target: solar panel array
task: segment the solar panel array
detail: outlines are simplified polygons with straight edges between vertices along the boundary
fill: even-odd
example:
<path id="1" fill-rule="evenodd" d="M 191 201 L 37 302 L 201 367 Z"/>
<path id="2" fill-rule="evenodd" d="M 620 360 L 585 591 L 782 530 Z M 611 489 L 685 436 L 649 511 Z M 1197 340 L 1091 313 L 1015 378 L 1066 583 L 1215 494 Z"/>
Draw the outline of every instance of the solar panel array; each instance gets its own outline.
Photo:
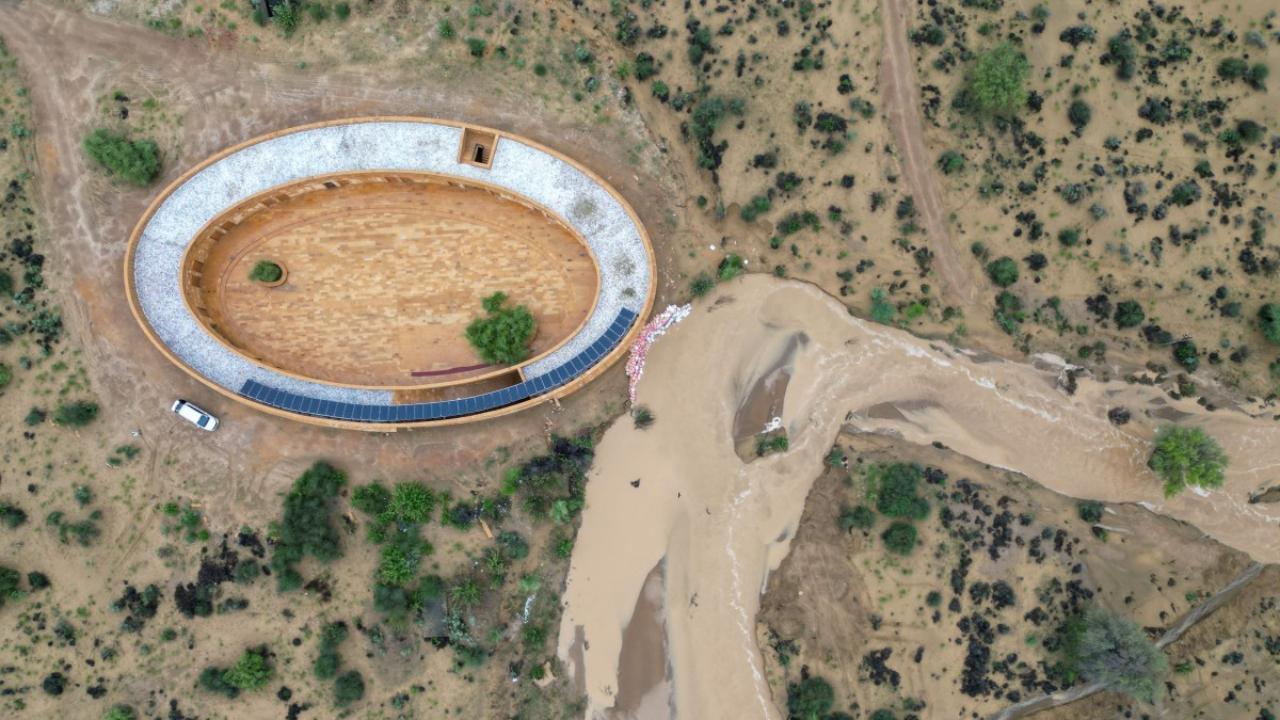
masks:
<path id="1" fill-rule="evenodd" d="M 392 405 L 357 404 L 325 400 L 299 395 L 251 380 L 246 381 L 239 391 L 241 395 L 266 405 L 291 412 L 338 420 L 377 423 L 394 423 L 439 420 L 486 412 L 537 396 L 559 387 L 574 379 L 596 364 L 618 345 L 638 315 L 633 311 L 623 308 L 605 333 L 590 346 L 571 359 L 550 372 L 509 387 L 471 397 L 452 400 Z"/>

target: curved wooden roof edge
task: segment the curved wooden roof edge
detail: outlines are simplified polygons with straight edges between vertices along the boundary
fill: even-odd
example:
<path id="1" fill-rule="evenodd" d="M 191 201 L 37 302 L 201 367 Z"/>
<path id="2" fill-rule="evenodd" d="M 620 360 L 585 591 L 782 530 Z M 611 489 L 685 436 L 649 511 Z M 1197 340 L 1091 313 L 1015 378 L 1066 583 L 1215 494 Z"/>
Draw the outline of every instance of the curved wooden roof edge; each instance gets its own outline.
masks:
<path id="1" fill-rule="evenodd" d="M 573 393 L 609 369 L 627 352 L 646 322 L 656 300 L 657 268 L 655 253 L 647 230 L 631 205 L 619 191 L 594 171 L 559 151 L 518 134 L 484 126 L 424 116 L 379 115 L 341 118 L 298 125 L 257 136 L 225 148 L 188 169 L 172 181 L 153 199 L 130 233 L 124 258 L 123 279 L 130 311 L 148 339 L 168 360 L 198 381 L 225 396 L 259 411 L 317 426 L 373 432 L 391 432 L 401 429 L 458 425 L 509 415 Z M 410 122 L 434 124 L 493 133 L 497 139 L 507 137 L 549 154 L 577 169 L 614 197 L 624 209 L 636 227 L 649 261 L 650 272 L 645 300 L 636 321 L 616 346 L 597 363 L 570 381 L 535 398 L 477 414 L 438 420 L 391 423 L 341 421 L 277 409 L 250 399 L 209 379 L 185 363 L 157 336 L 140 307 L 133 281 L 133 260 L 141 234 L 160 205 L 175 191 L 197 173 L 216 162 L 247 147 L 293 133 L 332 126 L 377 122 Z"/>

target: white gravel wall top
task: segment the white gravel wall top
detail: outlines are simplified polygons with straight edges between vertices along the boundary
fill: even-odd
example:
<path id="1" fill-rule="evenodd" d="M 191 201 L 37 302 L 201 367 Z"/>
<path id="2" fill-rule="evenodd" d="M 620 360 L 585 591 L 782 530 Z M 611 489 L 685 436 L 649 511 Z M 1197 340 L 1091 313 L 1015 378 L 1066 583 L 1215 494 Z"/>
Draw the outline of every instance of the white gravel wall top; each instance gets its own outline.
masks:
<path id="1" fill-rule="evenodd" d="M 391 391 L 357 389 L 293 378 L 244 358 L 222 345 L 186 307 L 180 283 L 182 256 L 201 228 L 225 210 L 272 187 L 319 175 L 374 170 L 426 172 L 481 181 L 526 197 L 556 215 L 585 238 L 599 265 L 601 285 L 596 304 L 582 330 L 556 351 L 525 368 L 526 377 L 536 377 L 554 369 L 600 338 L 623 306 L 643 314 L 651 273 L 648 252 L 639 227 L 615 196 L 578 168 L 543 150 L 507 137 L 499 139 L 490 170 L 456 162 L 463 129 L 425 121 L 379 120 L 305 129 L 250 145 L 221 158 L 192 176 L 159 205 L 140 235 L 134 255 L 134 284 L 139 306 L 157 336 L 180 359 L 208 379 L 235 393 L 249 379 L 302 395 L 341 402 L 384 404 L 391 402 Z"/>

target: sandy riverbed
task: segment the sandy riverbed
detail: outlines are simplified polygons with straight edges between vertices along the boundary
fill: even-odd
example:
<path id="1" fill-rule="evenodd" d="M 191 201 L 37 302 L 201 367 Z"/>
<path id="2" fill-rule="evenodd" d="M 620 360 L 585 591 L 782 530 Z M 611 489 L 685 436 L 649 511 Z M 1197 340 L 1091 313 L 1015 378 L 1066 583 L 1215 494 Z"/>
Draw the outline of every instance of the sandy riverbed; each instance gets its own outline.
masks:
<path id="1" fill-rule="evenodd" d="M 1073 396 L 1058 386 L 1059 367 L 1014 363 L 965 353 L 852 317 L 834 299 L 807 285 L 752 275 L 722 288 L 660 342 L 650 355 L 639 398 L 658 418 L 646 431 L 620 421 L 602 439 L 587 496 L 587 509 L 570 570 L 559 649 L 589 699 L 589 716 L 607 715 L 619 697 L 619 661 L 638 641 L 623 636 L 650 572 L 665 559 L 666 628 L 673 696 L 641 703 L 656 716 L 665 716 L 668 703 L 680 717 L 779 717 L 778 705 L 765 682 L 754 637 L 754 618 L 767 575 L 785 556 L 822 458 L 840 429 L 889 433 L 917 443 L 940 443 L 975 460 L 1021 472 L 1048 487 L 1072 496 L 1145 503 L 1263 561 L 1280 561 L 1279 508 L 1247 504 L 1249 493 L 1269 483 L 1269 468 L 1280 466 L 1280 426 L 1227 409 L 1210 414 L 1191 401 L 1173 401 L 1154 387 L 1082 380 Z M 1157 479 L 1144 467 L 1154 426 L 1173 409 L 1186 424 L 1203 424 L 1234 458 L 1223 491 L 1163 500 Z M 735 453 L 734 422 L 760 381 L 783 367 L 788 374 L 782 415 L 790 450 L 746 463 Z M 1129 407 L 1134 421 L 1117 428 L 1106 419 L 1108 408 Z"/>

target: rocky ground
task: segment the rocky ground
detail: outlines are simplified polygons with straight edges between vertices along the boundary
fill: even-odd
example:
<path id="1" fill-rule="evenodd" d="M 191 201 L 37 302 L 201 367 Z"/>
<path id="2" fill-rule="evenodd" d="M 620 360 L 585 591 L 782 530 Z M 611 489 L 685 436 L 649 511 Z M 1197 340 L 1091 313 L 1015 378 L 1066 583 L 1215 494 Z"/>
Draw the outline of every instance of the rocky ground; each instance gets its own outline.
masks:
<path id="1" fill-rule="evenodd" d="M 1095 523 L 1081 519 L 1081 502 L 1050 492 L 1021 477 L 956 458 L 944 450 L 911 446 L 886 438 L 847 435 L 840 437 L 826 470 L 813 488 L 790 554 L 770 580 L 759 617 L 758 636 L 768 647 L 768 668 L 775 697 L 786 698 L 789 688 L 809 676 L 825 677 L 836 690 L 836 708 L 858 718 L 886 708 L 900 718 L 983 717 L 1014 702 L 1069 686 L 1060 675 L 1060 630 L 1065 618 L 1095 603 L 1138 620 L 1154 636 L 1246 568 L 1249 558 L 1203 537 L 1197 530 L 1129 505 L 1105 506 Z M 1272 687 L 1276 683 L 1280 633 L 1272 607 L 1280 595 L 1273 566 L 1237 597 L 1168 648 L 1167 690 L 1154 707 L 1108 692 L 1036 717 L 1150 717 L 1259 718 L 1277 710 Z M 914 522 L 920 541 L 908 556 L 891 553 L 882 537 L 891 520 L 872 510 L 865 530 L 853 508 L 875 508 L 873 467 L 912 462 L 922 470 L 918 496 L 929 504 L 928 517 Z"/>

